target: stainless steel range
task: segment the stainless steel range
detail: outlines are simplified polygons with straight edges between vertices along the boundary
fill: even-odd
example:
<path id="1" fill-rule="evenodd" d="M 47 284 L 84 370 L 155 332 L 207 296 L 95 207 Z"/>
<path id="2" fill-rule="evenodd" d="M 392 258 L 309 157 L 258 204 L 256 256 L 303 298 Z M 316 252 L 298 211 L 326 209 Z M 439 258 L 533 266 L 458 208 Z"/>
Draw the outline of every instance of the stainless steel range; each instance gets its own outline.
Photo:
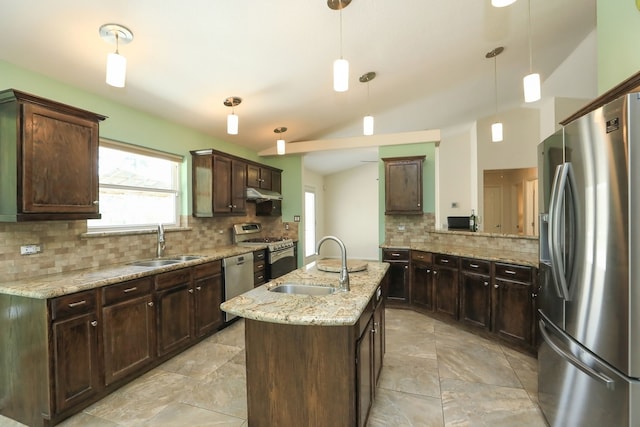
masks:
<path id="1" fill-rule="evenodd" d="M 233 235 L 234 243 L 243 246 L 254 247 L 267 245 L 267 277 L 269 281 L 296 269 L 297 265 L 293 240 L 289 238 L 268 236 L 262 236 L 262 228 L 260 223 L 242 223 L 233 226 Z"/>

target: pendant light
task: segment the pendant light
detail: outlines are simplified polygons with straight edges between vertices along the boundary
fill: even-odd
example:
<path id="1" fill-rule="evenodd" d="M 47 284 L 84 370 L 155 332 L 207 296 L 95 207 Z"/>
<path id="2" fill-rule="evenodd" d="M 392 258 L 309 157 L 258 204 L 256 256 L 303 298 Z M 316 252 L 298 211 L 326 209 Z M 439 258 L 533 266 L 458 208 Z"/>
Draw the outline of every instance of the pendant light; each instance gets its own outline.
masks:
<path id="1" fill-rule="evenodd" d="M 374 117 L 368 114 L 363 118 L 363 135 L 368 136 L 373 135 L 374 131 Z M 367 108 L 370 113 L 370 105 L 369 82 L 376 77 L 376 72 L 369 72 L 362 75 L 358 80 L 362 83 L 367 83 Z"/>
<path id="2" fill-rule="evenodd" d="M 284 155 L 285 153 L 285 140 L 279 135 L 287 131 L 287 127 L 279 127 L 274 129 L 274 133 L 278 134 L 278 138 L 276 142 L 276 146 L 277 154 L 280 155 Z"/>
<path id="3" fill-rule="evenodd" d="M 497 56 L 504 51 L 504 47 L 497 47 L 485 55 L 486 59 L 494 58 L 494 77 L 495 99 L 495 122 L 491 126 L 492 142 L 503 142 L 503 127 L 502 123 L 497 120 L 498 104 L 498 90 L 497 67 Z"/>
<path id="4" fill-rule="evenodd" d="M 342 10 L 350 4 L 351 0 L 327 0 L 328 7 L 333 10 L 338 10 L 340 13 L 340 58 L 334 61 L 333 66 L 333 83 L 334 91 L 339 92 L 344 92 L 348 90 L 349 76 L 349 64 L 347 60 L 343 58 L 342 47 Z"/>
<path id="5" fill-rule="evenodd" d="M 516 0 L 491 0 L 491 3 L 493 7 L 499 7 L 497 8 L 509 6 L 514 3 L 515 3 Z"/>
<path id="6" fill-rule="evenodd" d="M 115 53 L 109 53 L 107 57 L 106 76 L 106 83 L 112 86 L 121 88 L 125 86 L 126 74 L 126 67 L 127 61 L 125 57 L 119 54 L 119 43 L 127 44 L 133 40 L 133 33 L 127 28 L 118 24 L 105 24 L 100 27 L 99 32 L 101 38 L 109 43 L 116 45 Z"/>
<path id="7" fill-rule="evenodd" d="M 239 120 L 237 115 L 235 115 L 234 111 L 234 107 L 238 105 L 242 102 L 242 99 L 238 97 L 228 97 L 223 102 L 225 106 L 232 108 L 232 112 L 227 117 L 227 133 L 231 135 L 238 135 L 238 130 Z"/>
<path id="8" fill-rule="evenodd" d="M 537 73 L 533 73 L 532 60 L 532 41 L 531 18 L 531 0 L 528 0 L 528 27 L 529 49 L 529 74 L 523 78 L 524 96 L 525 102 L 528 103 L 537 101 L 541 98 L 540 75 Z"/>

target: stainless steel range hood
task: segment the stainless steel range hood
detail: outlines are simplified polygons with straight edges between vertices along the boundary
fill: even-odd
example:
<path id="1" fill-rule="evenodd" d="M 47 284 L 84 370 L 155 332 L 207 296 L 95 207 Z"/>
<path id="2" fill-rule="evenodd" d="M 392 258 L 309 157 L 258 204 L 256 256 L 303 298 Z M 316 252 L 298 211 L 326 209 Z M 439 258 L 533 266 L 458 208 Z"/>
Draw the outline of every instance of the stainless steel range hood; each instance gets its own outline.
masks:
<path id="1" fill-rule="evenodd" d="M 247 200 L 254 200 L 258 201 L 265 200 L 282 200 L 282 196 L 279 192 L 263 189 L 259 189 L 248 187 L 246 190 L 246 196 Z"/>

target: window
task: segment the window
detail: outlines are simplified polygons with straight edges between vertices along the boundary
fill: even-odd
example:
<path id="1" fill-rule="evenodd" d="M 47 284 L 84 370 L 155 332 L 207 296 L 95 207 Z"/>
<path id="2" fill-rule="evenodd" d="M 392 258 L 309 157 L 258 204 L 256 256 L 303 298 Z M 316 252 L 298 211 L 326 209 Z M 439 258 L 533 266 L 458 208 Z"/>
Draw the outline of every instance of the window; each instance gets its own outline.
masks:
<path id="1" fill-rule="evenodd" d="M 99 150 L 99 194 L 101 219 L 88 221 L 89 231 L 110 230 L 131 230 L 147 228 L 158 224 L 179 225 L 179 167 L 183 157 L 170 154 L 110 141 L 101 140 Z"/>
<path id="2" fill-rule="evenodd" d="M 305 217 L 304 233 L 305 239 L 305 257 L 309 257 L 315 255 L 316 245 L 316 236 L 315 193 L 309 190 L 305 190 L 305 208 L 304 206 Z"/>

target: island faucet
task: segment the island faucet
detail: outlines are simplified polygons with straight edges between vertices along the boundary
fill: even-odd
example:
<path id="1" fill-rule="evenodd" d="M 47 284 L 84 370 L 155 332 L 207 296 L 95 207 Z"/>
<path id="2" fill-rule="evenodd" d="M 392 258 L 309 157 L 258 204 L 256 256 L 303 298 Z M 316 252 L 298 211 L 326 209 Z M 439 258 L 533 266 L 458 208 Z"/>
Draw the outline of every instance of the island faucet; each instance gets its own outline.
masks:
<path id="1" fill-rule="evenodd" d="M 166 248 L 166 244 L 163 225 L 161 223 L 158 225 L 157 234 L 157 249 L 156 254 L 158 258 L 160 258 L 164 256 L 165 248 Z"/>
<path id="2" fill-rule="evenodd" d="M 339 277 L 339 284 L 338 291 L 350 291 L 349 278 L 347 266 L 347 259 L 346 248 L 343 242 L 338 238 L 334 236 L 325 236 L 318 242 L 317 246 L 316 255 L 319 255 L 320 249 L 322 244 L 327 240 L 332 240 L 336 242 L 339 246 L 341 251 L 341 269 Z"/>

